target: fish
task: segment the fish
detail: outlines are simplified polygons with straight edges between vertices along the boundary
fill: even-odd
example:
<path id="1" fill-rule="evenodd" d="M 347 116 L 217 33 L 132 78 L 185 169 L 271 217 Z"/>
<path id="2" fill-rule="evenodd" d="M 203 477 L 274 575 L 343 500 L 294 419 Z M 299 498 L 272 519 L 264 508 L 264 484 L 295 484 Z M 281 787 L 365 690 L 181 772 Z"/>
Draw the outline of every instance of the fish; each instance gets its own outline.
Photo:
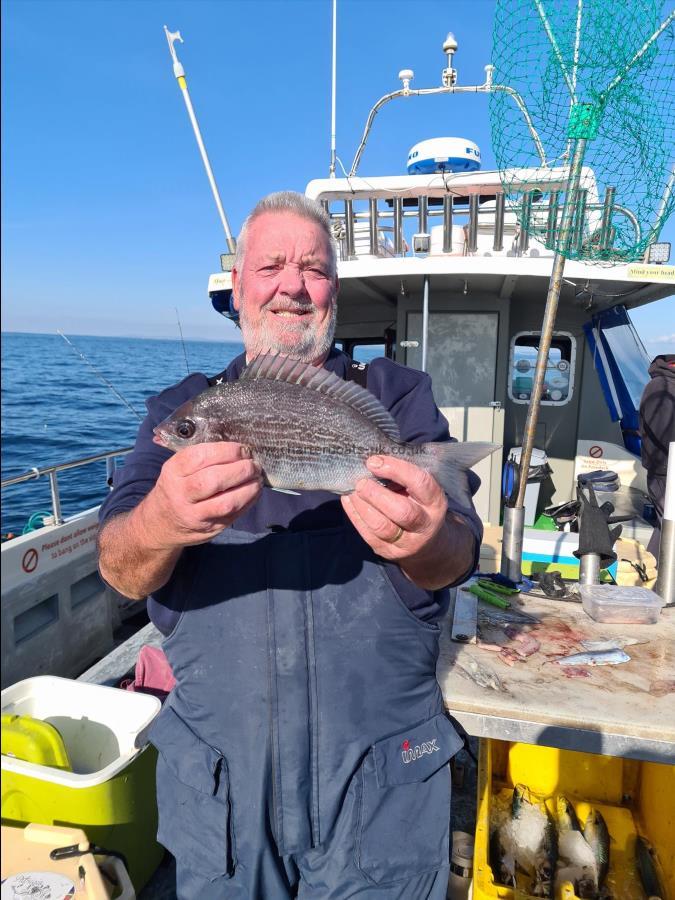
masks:
<path id="1" fill-rule="evenodd" d="M 601 651 L 577 653 L 572 655 L 556 659 L 552 661 L 562 666 L 591 666 L 614 665 L 629 661 L 632 658 L 621 649 L 613 649 Z"/>
<path id="2" fill-rule="evenodd" d="M 579 898 L 596 898 L 598 889 L 598 867 L 594 852 L 583 833 L 573 805 L 565 796 L 559 795 L 556 799 L 556 810 L 558 830 L 559 869 L 556 876 L 556 890 L 565 881 L 571 881 Z"/>
<path id="3" fill-rule="evenodd" d="M 559 832 L 562 833 L 569 831 L 581 832 L 581 827 L 573 805 L 565 796 L 559 795 L 556 799 L 556 809 Z"/>
<path id="4" fill-rule="evenodd" d="M 262 353 L 249 363 L 236 381 L 214 385 L 182 405 L 154 428 L 154 442 L 174 451 L 203 442 L 233 441 L 249 447 L 253 458 L 261 467 L 265 484 L 274 489 L 285 491 L 325 490 L 340 494 L 351 493 L 361 478 L 375 478 L 366 466 L 366 460 L 375 454 L 393 456 L 418 465 L 434 476 L 450 498 L 467 507 L 472 504 L 465 471 L 501 446 L 485 442 L 431 442 L 418 444 L 402 441 L 396 421 L 373 394 L 353 382 L 344 381 L 333 373 L 281 354 Z"/>
<path id="5" fill-rule="evenodd" d="M 664 900 L 665 896 L 656 867 L 653 848 L 645 839 L 638 835 L 636 841 L 636 859 L 638 871 L 643 888 L 649 900 Z"/>
<path id="6" fill-rule="evenodd" d="M 608 829 L 602 814 L 596 808 L 591 810 L 585 821 L 583 834 L 588 844 L 593 851 L 597 866 L 597 872 L 598 878 L 597 885 L 598 889 L 603 885 L 609 869 L 610 847 L 610 841 Z"/>
<path id="7" fill-rule="evenodd" d="M 557 834 L 555 825 L 544 803 L 539 801 L 525 785 L 515 784 L 513 792 L 511 806 L 511 817 L 504 825 L 500 834 L 501 842 L 506 853 L 502 860 L 503 868 L 507 868 L 511 854 L 515 859 L 515 866 L 532 879 L 530 890 L 531 896 L 553 898 L 554 880 L 557 852 Z"/>
<path id="8" fill-rule="evenodd" d="M 617 649 L 622 649 L 628 646 L 649 642 L 644 639 L 625 637 L 616 637 L 607 639 L 593 640 L 584 640 L 580 641 L 581 646 L 587 651 L 592 652 L 596 652 Z"/>
<path id="9" fill-rule="evenodd" d="M 481 687 L 488 687 L 496 691 L 503 692 L 508 692 L 495 672 L 491 669 L 478 663 L 477 661 L 470 657 L 466 662 L 466 669 L 463 665 L 456 664 L 460 673 Z"/>

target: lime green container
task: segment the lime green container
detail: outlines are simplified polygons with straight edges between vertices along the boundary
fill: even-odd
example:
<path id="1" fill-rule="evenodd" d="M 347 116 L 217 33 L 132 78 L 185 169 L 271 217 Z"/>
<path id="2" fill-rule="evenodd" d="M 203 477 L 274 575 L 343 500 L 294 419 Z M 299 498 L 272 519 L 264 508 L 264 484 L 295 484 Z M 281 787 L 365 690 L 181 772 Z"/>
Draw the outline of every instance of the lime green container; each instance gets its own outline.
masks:
<path id="1" fill-rule="evenodd" d="M 51 676 L 42 676 L 24 680 L 2 691 L 3 734 L 2 739 L 2 823 L 8 825 L 24 825 L 32 822 L 48 825 L 73 826 L 84 829 L 91 843 L 124 854 L 131 879 L 137 892 L 145 885 L 161 861 L 163 850 L 156 841 L 157 819 L 155 784 L 156 751 L 146 740 L 148 729 L 161 708 L 159 700 L 153 696 Z M 41 741 L 46 722 L 61 739 L 70 770 L 43 763 L 54 761 L 54 735 L 50 737 L 48 749 Z M 31 718 L 34 722 L 35 740 L 26 740 L 31 728 Z"/>

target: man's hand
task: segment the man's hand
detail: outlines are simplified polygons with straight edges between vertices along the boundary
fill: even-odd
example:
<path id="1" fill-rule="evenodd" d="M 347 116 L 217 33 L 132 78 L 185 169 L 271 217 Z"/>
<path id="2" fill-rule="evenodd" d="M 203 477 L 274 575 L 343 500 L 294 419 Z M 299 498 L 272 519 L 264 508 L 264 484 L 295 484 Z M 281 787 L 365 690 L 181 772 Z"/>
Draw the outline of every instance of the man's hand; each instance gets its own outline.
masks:
<path id="1" fill-rule="evenodd" d="M 342 497 L 343 508 L 356 529 L 370 547 L 382 558 L 398 563 L 403 572 L 418 586 L 431 590 L 445 586 L 464 575 L 473 560 L 473 536 L 468 525 L 448 511 L 445 494 L 433 476 L 419 467 L 400 458 L 374 456 L 367 461 L 368 468 L 376 477 L 398 484 L 402 490 L 396 491 L 371 479 L 361 479 L 352 494 Z"/>
<path id="2" fill-rule="evenodd" d="M 257 500 L 261 492 L 263 481 L 260 465 L 252 460 L 249 448 L 234 442 L 216 442 L 194 445 L 180 450 L 164 464 L 155 486 L 139 506 L 138 511 L 147 537 L 159 549 L 169 549 L 202 543 L 217 535 Z"/>
<path id="3" fill-rule="evenodd" d="M 249 449 L 237 443 L 218 442 L 191 446 L 179 451 L 165 462 L 154 487 L 134 510 L 116 516 L 105 523 L 98 536 L 100 570 L 105 580 L 126 597 L 140 599 L 157 590 L 168 582 L 184 547 L 206 542 L 227 527 L 259 498 L 262 487 L 261 467 L 252 460 Z"/>

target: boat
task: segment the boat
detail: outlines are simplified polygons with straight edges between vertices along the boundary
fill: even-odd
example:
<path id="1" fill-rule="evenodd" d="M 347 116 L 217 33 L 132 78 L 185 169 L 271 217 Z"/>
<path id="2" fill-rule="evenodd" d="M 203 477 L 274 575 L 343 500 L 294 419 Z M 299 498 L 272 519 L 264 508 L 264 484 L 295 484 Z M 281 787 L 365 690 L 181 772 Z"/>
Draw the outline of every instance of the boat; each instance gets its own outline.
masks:
<path id="1" fill-rule="evenodd" d="M 525 208 L 517 209 L 505 202 L 502 174 L 480 168 L 480 148 L 467 136 L 440 137 L 413 145 L 400 173 L 361 176 L 356 170 L 378 106 L 371 110 L 352 173 L 308 181 L 305 193 L 326 208 L 338 246 L 340 290 L 335 344 L 360 362 L 380 354 L 431 374 L 436 400 L 456 439 L 495 442 L 505 449 L 474 467 L 482 482 L 474 502 L 487 530 L 480 568 L 487 572 L 499 570 L 498 548 L 506 461 L 522 445 L 553 252 L 520 225 L 524 215 L 555 224 L 557 194 L 564 186 L 564 168 L 520 170 Z M 652 534 L 645 474 L 639 456 L 637 409 L 650 361 L 630 318 L 631 310 L 675 294 L 675 271 L 659 246 L 652 246 L 641 263 L 568 263 L 553 334 L 535 443 L 546 472 L 524 541 L 544 541 L 543 568 L 574 564 L 575 536 L 545 527 L 541 511 L 573 500 L 578 476 L 599 469 L 617 473 L 619 486 L 610 499 L 625 518 L 623 536 L 644 549 Z M 161 643 L 157 631 L 149 624 L 115 649 L 112 625 L 126 613 L 123 600 L 98 577 L 95 552 L 96 508 L 62 519 L 57 476 L 62 469 L 106 458 L 111 469 L 132 448 L 121 448 L 3 481 L 2 487 L 41 476 L 52 481 L 52 523 L 2 544 L 3 687 L 42 672 L 112 686 L 131 671 L 141 646 Z M 537 743 L 661 763 L 675 761 L 675 739 L 652 708 L 668 701 L 653 695 L 651 709 L 629 714 L 625 693 L 618 696 L 604 728 L 589 720 L 598 698 L 592 693 L 580 705 L 587 719 L 581 722 L 566 708 L 552 718 L 544 695 L 536 710 L 516 691 L 492 710 L 494 696 L 483 696 L 457 674 L 463 657 L 474 650 L 445 643 L 440 676 L 450 710 L 472 735 Z M 612 198 L 600 197 L 592 169 L 582 173 L 587 195 L 577 217 L 575 240 L 609 240 L 613 215 L 631 218 L 631 211 L 612 207 Z M 208 294 L 215 310 L 230 317 L 232 254 L 223 254 L 221 270 L 208 279 Z M 660 626 L 665 637 L 675 632 L 673 610 L 666 610 Z M 537 552 L 522 555 L 529 572 L 536 571 Z M 542 616 L 552 614 L 544 599 L 535 604 Z M 648 261 L 660 251 L 660 263 Z"/>

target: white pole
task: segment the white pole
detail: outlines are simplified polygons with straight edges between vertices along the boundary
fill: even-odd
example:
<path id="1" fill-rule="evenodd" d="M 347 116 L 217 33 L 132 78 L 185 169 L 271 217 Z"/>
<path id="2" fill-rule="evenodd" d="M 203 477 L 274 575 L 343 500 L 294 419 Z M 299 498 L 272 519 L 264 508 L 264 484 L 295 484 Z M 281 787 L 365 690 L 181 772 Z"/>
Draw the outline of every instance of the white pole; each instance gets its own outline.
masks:
<path id="1" fill-rule="evenodd" d="M 337 85 L 336 78 L 336 72 L 337 68 L 336 63 L 337 43 L 336 39 L 337 31 L 337 0 L 333 0 L 332 44 L 332 84 L 331 107 L 331 147 L 329 177 L 335 178 L 336 160 L 336 89 Z"/>
<path id="2" fill-rule="evenodd" d="M 165 24 L 164 28 L 173 62 L 173 71 L 181 90 L 199 149 L 226 238 L 228 249 L 231 254 L 235 254 L 236 246 L 221 201 L 219 193 L 197 121 L 188 91 L 184 69 L 177 57 L 174 45 L 175 41 L 184 42 L 179 32 L 170 32 Z"/>

